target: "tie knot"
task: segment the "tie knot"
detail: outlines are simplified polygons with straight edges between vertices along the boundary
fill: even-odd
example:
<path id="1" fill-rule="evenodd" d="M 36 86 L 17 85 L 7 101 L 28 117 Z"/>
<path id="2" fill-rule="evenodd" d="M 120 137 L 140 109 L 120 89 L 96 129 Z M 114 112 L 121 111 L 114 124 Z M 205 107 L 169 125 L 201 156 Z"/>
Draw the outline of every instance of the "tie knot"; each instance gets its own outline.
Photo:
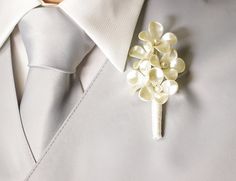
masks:
<path id="1" fill-rule="evenodd" d="M 25 45 L 29 61 L 29 66 L 41 67 L 55 69 L 65 72 L 71 73 L 75 72 L 76 68 L 86 55 L 94 47 L 94 43 L 78 25 L 76 24 L 57 7 L 41 7 L 32 10 L 19 22 L 19 27 L 23 41 Z"/>

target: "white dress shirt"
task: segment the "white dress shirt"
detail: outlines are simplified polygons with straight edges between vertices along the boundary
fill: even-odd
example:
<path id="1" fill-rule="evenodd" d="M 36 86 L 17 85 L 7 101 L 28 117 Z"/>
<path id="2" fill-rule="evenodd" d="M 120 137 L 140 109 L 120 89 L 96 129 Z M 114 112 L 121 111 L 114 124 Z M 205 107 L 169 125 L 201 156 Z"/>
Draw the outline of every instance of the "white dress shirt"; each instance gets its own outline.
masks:
<path id="1" fill-rule="evenodd" d="M 107 58 L 116 66 L 119 71 L 123 71 L 125 64 L 128 50 L 136 23 L 138 16 L 142 6 L 143 0 L 126 2 L 127 3 L 115 3 L 120 7 L 119 11 L 114 14 L 113 10 L 109 8 L 107 9 L 106 14 L 102 13 L 104 6 L 111 6 L 108 2 L 99 1 L 95 4 L 93 1 L 86 3 L 82 1 L 65 0 L 57 5 L 40 2 L 42 6 L 58 6 L 86 31 L 88 34 L 97 44 L 93 50 L 88 56 L 86 61 L 82 62 L 84 68 L 80 68 L 80 77 L 83 88 L 86 89 L 101 66 Z M 16 88 L 19 102 L 24 91 L 24 86 L 28 72 L 27 63 L 28 65 L 27 55 L 18 29 L 16 25 L 12 34 L 12 41 L 13 63 Z M 125 6 L 130 7 L 134 7 L 134 11 L 125 11 Z M 25 6 L 30 5 L 27 1 L 26 5 L 22 2 L 19 6 Z M 88 19 L 94 16 L 94 21 Z M 124 20 L 124 16 L 131 17 Z M 99 15 L 96 20 L 95 15 Z M 15 2 L 13 1 L 8 3 L 10 4 Z M 35 0 L 36 5 L 39 3 Z M 95 5 L 99 3 L 99 7 Z M 110 16 L 106 16 L 107 12 Z M 116 37 L 123 37 L 121 39 Z M 82 2 L 84 6 L 81 6 Z M 19 9 L 19 15 L 21 13 Z"/>

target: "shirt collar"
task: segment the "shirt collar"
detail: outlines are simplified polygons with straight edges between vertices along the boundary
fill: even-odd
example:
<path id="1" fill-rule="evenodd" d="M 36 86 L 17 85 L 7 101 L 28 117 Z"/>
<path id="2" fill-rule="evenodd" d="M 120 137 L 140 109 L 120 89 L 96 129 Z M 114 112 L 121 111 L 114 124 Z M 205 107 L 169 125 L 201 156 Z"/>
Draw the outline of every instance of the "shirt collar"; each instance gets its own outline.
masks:
<path id="1" fill-rule="evenodd" d="M 2 0 L 0 4 L 0 47 L 2 47 L 2 46 L 13 30 L 15 26 L 19 21 L 24 14 L 25 14 L 31 9 L 39 5 L 40 5 L 40 1 L 36 0 Z"/>
<path id="2" fill-rule="evenodd" d="M 97 45 L 116 68 L 120 71 L 124 71 L 125 66 L 130 45 L 133 35 L 134 31 L 144 0 L 85 0 L 65 0 L 58 6 L 80 26 Z M 2 0 L 0 6 L 0 47 L 2 46 L 13 30 L 15 26 L 24 15 L 33 8 L 38 6 L 42 4 L 40 0 Z"/>

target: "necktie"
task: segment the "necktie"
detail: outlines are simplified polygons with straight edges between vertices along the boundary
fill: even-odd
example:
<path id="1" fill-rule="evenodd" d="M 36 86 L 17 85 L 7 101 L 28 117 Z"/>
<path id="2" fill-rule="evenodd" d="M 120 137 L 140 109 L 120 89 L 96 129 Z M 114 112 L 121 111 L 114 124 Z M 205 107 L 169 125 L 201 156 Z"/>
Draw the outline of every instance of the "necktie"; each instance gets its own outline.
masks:
<path id="1" fill-rule="evenodd" d="M 68 17 L 57 7 L 42 7 L 31 10 L 19 23 L 19 27 L 29 60 L 29 71 L 22 100 L 20 106 L 20 111 L 23 125 L 28 141 L 36 160 L 40 157 L 40 155 L 62 123 L 66 118 L 78 99 L 81 95 L 82 91 L 79 79 L 75 73 L 78 66 L 85 56 L 90 52 L 94 45 L 90 38 Z"/>

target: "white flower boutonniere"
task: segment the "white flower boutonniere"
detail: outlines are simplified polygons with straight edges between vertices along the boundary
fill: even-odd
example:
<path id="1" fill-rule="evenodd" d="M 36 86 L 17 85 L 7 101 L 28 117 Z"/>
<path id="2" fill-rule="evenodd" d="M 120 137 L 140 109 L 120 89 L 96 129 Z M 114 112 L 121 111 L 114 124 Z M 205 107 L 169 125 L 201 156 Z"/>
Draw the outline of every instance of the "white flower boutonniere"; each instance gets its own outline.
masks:
<path id="1" fill-rule="evenodd" d="M 133 63 L 132 69 L 127 75 L 127 80 L 131 87 L 131 92 L 135 93 L 134 92 L 138 91 L 138 95 L 140 99 L 144 101 L 148 101 L 152 102 L 152 123 L 153 139 L 158 140 L 162 137 L 161 127 L 162 123 L 162 105 L 167 102 L 169 96 L 175 94 L 178 90 L 178 85 L 176 81 L 178 74 L 183 72 L 185 69 L 185 64 L 183 60 L 178 57 L 177 51 L 173 47 L 177 42 L 177 38 L 174 33 L 168 32 L 163 35 L 164 29 L 160 23 L 156 22 L 150 22 L 148 27 L 148 31 L 144 31 L 140 32 L 138 36 L 143 42 L 143 46 L 136 45 L 130 49 L 129 56 L 139 60 Z"/>

